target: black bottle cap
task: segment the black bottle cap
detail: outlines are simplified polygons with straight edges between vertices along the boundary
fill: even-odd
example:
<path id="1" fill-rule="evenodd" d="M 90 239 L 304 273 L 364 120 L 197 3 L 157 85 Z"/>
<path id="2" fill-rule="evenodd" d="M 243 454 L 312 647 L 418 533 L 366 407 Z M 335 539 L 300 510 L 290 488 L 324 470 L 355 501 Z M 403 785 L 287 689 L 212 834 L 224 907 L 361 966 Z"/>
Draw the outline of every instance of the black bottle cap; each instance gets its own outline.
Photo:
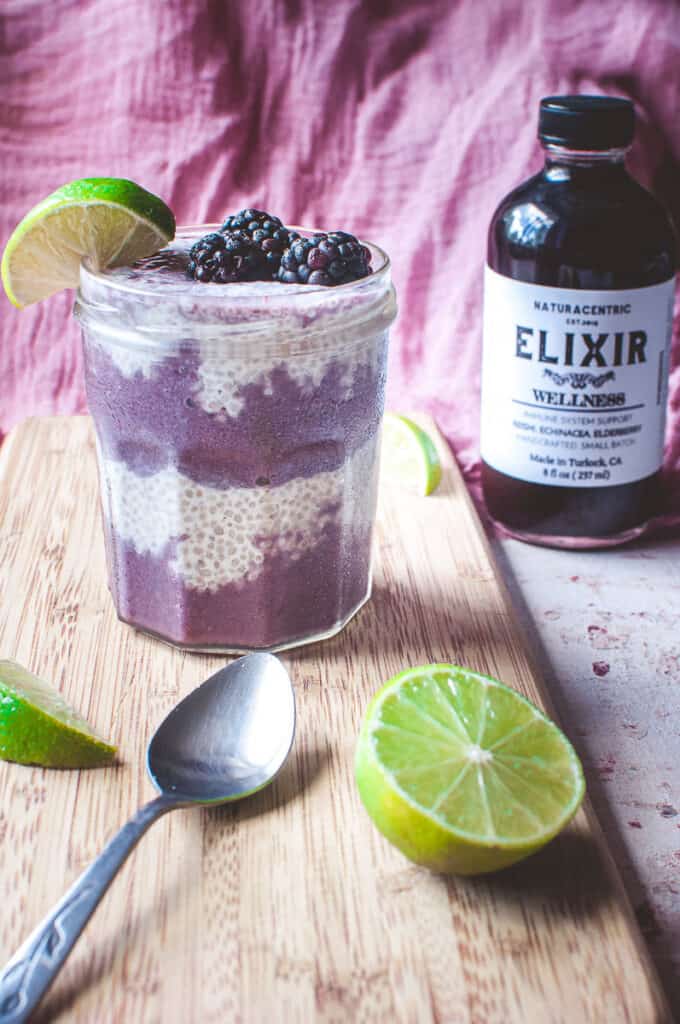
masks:
<path id="1" fill-rule="evenodd" d="M 633 140 L 635 128 L 635 112 L 632 102 L 622 98 L 594 95 L 565 95 L 542 98 L 540 104 L 538 138 L 544 143 L 562 146 L 569 149 L 589 151 L 600 151 L 628 147 Z"/>

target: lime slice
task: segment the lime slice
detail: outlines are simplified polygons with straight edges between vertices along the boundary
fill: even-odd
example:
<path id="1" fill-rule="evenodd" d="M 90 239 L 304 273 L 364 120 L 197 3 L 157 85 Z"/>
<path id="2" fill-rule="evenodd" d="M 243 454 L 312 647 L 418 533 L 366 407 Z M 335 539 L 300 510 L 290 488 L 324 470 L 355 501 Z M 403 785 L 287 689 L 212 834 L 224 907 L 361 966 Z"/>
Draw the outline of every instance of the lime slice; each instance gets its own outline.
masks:
<path id="1" fill-rule="evenodd" d="M 383 478 L 390 483 L 423 496 L 431 494 L 441 482 L 442 469 L 438 453 L 434 443 L 428 434 L 411 420 L 404 416 L 388 412 L 384 416 L 381 456 L 381 471 Z"/>
<path id="2" fill-rule="evenodd" d="M 159 250 L 175 236 L 174 215 L 161 199 L 129 180 L 113 178 L 85 178 L 66 184 L 36 205 L 15 228 L 4 250 L 1 267 L 3 285 L 10 300 L 15 306 L 22 308 L 63 289 L 78 287 L 81 260 L 95 270 L 132 263 Z"/>
<path id="3" fill-rule="evenodd" d="M 560 729 L 526 699 L 497 681 L 465 669 L 444 663 L 409 669 L 390 680 L 374 697 L 364 716 L 356 753 L 356 777 L 361 799 L 378 829 L 410 859 L 435 871 L 466 875 L 479 874 L 503 868 L 537 851 L 558 834 L 577 811 L 585 791 L 582 767 L 574 750 Z"/>
<path id="4" fill-rule="evenodd" d="M 0 757 L 5 760 L 48 767 L 70 768 L 91 767 L 111 762 L 117 749 L 97 735 L 85 720 L 67 704 L 56 690 L 14 661 L 0 659 Z"/>

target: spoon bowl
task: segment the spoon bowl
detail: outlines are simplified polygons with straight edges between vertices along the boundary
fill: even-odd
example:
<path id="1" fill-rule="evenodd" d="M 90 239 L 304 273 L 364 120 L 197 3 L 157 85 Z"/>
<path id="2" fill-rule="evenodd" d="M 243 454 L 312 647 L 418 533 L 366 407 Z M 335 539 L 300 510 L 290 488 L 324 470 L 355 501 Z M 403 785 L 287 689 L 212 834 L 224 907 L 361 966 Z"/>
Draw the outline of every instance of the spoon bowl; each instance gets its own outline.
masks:
<path id="1" fill-rule="evenodd" d="M 295 731 L 295 705 L 293 689 L 288 674 L 277 657 L 266 653 L 255 653 L 234 662 L 217 672 L 176 706 L 161 724 L 150 741 L 147 752 L 147 769 L 156 789 L 186 803 L 211 803 L 237 800 L 266 786 L 280 770 L 290 751 Z"/>

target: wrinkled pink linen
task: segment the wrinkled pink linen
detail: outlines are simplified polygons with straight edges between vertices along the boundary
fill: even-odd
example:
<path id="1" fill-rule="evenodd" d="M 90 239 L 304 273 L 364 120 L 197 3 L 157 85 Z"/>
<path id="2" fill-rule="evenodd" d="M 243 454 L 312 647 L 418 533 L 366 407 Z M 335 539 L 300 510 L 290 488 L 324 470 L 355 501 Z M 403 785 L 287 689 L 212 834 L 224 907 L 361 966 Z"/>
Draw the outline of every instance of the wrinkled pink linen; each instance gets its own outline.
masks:
<path id="1" fill-rule="evenodd" d="M 636 175 L 680 213 L 680 7 L 670 0 L 531 0 L 352 0 L 270 0 L 266 3 L 186 0 L 140 3 L 135 0 L 4 0 L 0 8 L 0 89 L 1 93 L 0 242 L 32 204 L 66 180 L 87 175 L 129 176 L 164 197 L 182 223 L 217 220 L 246 204 L 266 208 L 292 223 L 347 229 L 384 246 L 392 256 L 401 312 L 393 332 L 389 395 L 392 407 L 428 410 L 437 418 L 472 481 L 477 461 L 482 272 L 487 224 L 498 200 L 540 165 L 535 135 L 538 100 L 547 93 L 606 92 L 632 97 L 639 113 L 639 136 L 629 161 Z M 20 313 L 1 298 L 0 432 L 29 414 L 82 411 L 85 407 L 78 329 L 70 314 L 72 295 L 62 294 Z M 676 333 L 671 392 L 671 424 L 667 463 L 672 489 L 668 510 L 680 507 L 680 347 Z"/>

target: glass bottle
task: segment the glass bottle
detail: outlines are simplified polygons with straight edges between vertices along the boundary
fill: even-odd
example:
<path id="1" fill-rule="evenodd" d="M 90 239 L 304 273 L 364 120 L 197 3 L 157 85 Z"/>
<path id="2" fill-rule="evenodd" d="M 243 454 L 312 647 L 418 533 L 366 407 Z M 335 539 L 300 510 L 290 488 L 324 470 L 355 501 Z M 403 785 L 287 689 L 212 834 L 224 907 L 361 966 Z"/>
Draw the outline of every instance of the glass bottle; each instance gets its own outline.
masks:
<path id="1" fill-rule="evenodd" d="M 585 548 L 619 544 L 639 536 L 658 509 L 676 262 L 675 234 L 666 209 L 627 172 L 624 158 L 634 136 L 634 108 L 629 101 L 610 96 L 545 97 L 540 103 L 539 136 L 546 155 L 544 169 L 505 197 L 495 212 L 489 229 L 485 297 L 481 446 L 483 492 L 489 514 L 508 533 L 526 541 L 558 547 Z"/>

